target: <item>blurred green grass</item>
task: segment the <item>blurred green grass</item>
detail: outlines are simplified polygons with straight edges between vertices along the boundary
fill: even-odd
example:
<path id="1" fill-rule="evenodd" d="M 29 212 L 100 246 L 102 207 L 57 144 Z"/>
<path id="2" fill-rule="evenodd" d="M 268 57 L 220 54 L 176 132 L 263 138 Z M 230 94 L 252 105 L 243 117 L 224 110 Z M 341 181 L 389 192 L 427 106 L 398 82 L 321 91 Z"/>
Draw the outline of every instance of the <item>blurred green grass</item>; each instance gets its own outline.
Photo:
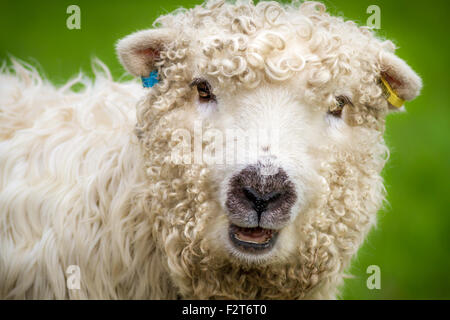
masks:
<path id="1" fill-rule="evenodd" d="M 421 97 L 406 105 L 408 112 L 389 116 L 387 121 L 386 140 L 391 149 L 391 158 L 384 171 L 384 175 L 388 192 L 388 204 L 379 214 L 378 227 L 373 230 L 348 271 L 355 276 L 346 281 L 342 298 L 347 299 L 450 299 L 450 141 L 450 107 L 449 62 L 450 42 L 447 34 L 450 29 L 450 2 L 433 0 L 427 2 L 416 0 L 379 1 L 371 0 L 350 1 L 346 0 L 324 0 L 331 12 L 364 24 L 369 15 L 365 12 L 369 5 L 377 4 L 381 9 L 381 36 L 391 39 L 399 46 L 398 55 L 407 61 L 423 78 L 424 86 Z M 156 17 L 182 6 L 190 7 L 201 2 L 192 0 L 138 1 L 97 0 L 21 1 L 1 0 L 0 25 L 0 60 L 4 60 L 10 55 L 39 66 L 39 70 L 56 84 L 62 84 L 81 70 L 92 76 L 91 63 L 93 57 L 98 57 L 109 66 L 116 79 L 125 73 L 115 57 L 114 44 L 120 38 L 137 30 L 150 27 Z M 81 9 L 81 30 L 67 30 L 66 25 L 66 7 L 76 3 Z M 381 269 L 381 290 L 369 290 L 366 286 L 366 268 L 370 265 L 378 265 Z"/>

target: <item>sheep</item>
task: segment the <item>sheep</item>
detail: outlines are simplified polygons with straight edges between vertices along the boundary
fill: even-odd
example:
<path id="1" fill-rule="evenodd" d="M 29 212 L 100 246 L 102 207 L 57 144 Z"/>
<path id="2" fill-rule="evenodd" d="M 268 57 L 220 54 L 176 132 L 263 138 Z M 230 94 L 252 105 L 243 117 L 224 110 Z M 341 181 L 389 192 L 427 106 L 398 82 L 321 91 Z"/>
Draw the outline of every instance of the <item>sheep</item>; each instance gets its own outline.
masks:
<path id="1" fill-rule="evenodd" d="M 418 96 L 422 79 L 395 53 L 395 44 L 378 38 L 370 29 L 328 14 L 324 5 L 317 2 L 291 3 L 208 0 L 202 5 L 158 17 L 151 29 L 134 32 L 117 43 L 118 58 L 126 70 L 149 86 L 143 89 L 138 80 L 114 82 L 107 68 L 98 61 L 95 81 L 81 76 L 58 88 L 45 80 L 31 67 L 13 60 L 13 67 L 2 66 L 0 82 L 0 299 L 336 299 L 349 264 L 376 221 L 376 214 L 386 197 L 381 172 L 390 154 L 383 139 L 387 114 L 404 110 L 403 103 Z M 70 265 L 79 269 L 79 289 L 68 286 Z M 249 147 L 236 143 L 242 136 L 258 143 Z M 81 82 L 86 88 L 76 92 L 70 87 Z M 148 85 L 149 74 L 157 75 L 157 83 Z M 239 133 L 227 140 L 226 130 Z M 247 155 L 237 161 L 235 151 Z"/>

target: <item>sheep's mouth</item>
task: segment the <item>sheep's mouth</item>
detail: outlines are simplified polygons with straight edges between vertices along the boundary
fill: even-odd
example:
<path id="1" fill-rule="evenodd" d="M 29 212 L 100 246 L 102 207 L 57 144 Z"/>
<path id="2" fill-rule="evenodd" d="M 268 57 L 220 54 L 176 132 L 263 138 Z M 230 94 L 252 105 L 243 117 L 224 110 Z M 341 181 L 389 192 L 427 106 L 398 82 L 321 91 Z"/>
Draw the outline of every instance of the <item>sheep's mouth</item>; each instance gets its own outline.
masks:
<path id="1" fill-rule="evenodd" d="M 229 231 L 229 235 L 232 242 L 239 250 L 251 253 L 258 253 L 265 252 L 271 249 L 275 243 L 278 235 L 278 231 L 271 229 L 267 229 L 259 227 L 250 228 L 240 227 L 234 224 L 230 224 Z"/>

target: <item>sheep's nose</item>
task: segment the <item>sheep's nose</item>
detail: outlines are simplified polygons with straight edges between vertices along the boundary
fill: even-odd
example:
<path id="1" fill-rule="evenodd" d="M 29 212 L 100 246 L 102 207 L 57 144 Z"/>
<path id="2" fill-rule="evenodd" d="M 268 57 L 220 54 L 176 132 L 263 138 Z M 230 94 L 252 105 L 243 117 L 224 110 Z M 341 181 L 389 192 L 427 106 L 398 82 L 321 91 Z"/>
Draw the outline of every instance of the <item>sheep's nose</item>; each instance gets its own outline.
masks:
<path id="1" fill-rule="evenodd" d="M 265 194 L 261 194 L 253 188 L 249 186 L 245 186 L 243 189 L 243 193 L 247 200 L 252 203 L 253 208 L 256 212 L 258 216 L 258 221 L 261 215 L 267 208 L 270 203 L 275 202 L 279 199 L 283 192 L 277 191 L 273 191 Z"/>
<path id="2" fill-rule="evenodd" d="M 248 227 L 279 228 L 289 221 L 291 210 L 297 198 L 295 187 L 285 171 L 280 168 L 271 171 L 271 174 L 266 174 L 268 169 L 258 165 L 252 165 L 245 168 L 231 178 L 227 192 L 226 206 L 231 222 L 241 227 Z"/>

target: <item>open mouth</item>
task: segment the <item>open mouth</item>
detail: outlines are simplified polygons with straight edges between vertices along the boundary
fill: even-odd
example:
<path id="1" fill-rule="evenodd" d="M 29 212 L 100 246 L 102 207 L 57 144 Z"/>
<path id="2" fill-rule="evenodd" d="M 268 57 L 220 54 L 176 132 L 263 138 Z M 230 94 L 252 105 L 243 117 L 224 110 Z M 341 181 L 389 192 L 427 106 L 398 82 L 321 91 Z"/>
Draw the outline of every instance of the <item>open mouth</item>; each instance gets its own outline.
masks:
<path id="1" fill-rule="evenodd" d="M 278 235 L 278 231 L 271 229 L 266 229 L 259 227 L 250 228 L 240 227 L 234 224 L 230 224 L 229 233 L 230 238 L 232 242 L 236 247 L 242 251 L 255 253 L 259 253 L 266 252 L 272 248 L 275 243 L 276 239 Z"/>

